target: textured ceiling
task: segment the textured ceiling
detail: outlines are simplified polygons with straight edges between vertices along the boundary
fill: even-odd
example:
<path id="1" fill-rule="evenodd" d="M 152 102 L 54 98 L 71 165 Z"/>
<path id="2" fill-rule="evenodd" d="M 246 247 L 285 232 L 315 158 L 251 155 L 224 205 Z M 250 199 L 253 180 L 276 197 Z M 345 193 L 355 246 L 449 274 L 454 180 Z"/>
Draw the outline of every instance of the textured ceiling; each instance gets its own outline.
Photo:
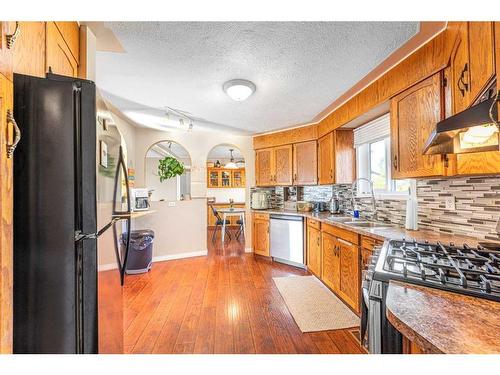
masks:
<path id="1" fill-rule="evenodd" d="M 97 84 L 111 103 L 129 116 L 139 113 L 133 120 L 145 126 L 154 126 L 154 116 L 161 117 L 166 106 L 184 111 L 194 118 L 206 120 L 205 127 L 244 133 L 255 133 L 273 130 L 309 121 L 419 31 L 419 22 L 113 22 L 105 24 L 115 33 L 126 53 L 97 52 Z M 236 102 L 227 97 L 222 88 L 223 83 L 234 78 L 249 79 L 257 85 L 257 91 L 246 102 Z M 204 121 L 195 121 L 195 128 Z"/>

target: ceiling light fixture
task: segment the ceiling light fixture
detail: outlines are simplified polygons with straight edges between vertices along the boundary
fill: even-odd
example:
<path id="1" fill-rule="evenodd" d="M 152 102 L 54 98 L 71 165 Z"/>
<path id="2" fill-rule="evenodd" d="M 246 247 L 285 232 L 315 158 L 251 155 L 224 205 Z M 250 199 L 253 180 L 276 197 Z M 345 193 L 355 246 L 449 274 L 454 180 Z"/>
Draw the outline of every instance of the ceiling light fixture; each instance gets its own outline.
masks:
<path id="1" fill-rule="evenodd" d="M 231 149 L 229 150 L 231 155 L 230 158 L 230 162 L 225 164 L 225 168 L 230 169 L 237 169 L 238 167 L 235 162 L 234 160 L 233 153 L 234 149 Z"/>
<path id="2" fill-rule="evenodd" d="M 256 90 L 255 84 L 250 81 L 242 79 L 235 79 L 228 81 L 223 85 L 223 89 L 230 98 L 236 101 L 243 101 L 249 98 Z"/>

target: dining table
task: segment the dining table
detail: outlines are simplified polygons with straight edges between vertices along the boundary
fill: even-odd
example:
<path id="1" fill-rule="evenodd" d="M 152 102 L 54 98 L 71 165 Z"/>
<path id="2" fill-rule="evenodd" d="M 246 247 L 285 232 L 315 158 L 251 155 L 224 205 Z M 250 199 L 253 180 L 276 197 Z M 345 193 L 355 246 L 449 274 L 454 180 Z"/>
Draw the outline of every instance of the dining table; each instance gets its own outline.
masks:
<path id="1" fill-rule="evenodd" d="M 223 223 L 221 239 L 222 240 L 222 244 L 224 244 L 226 227 L 226 221 L 228 217 L 233 216 L 239 216 L 242 221 L 242 232 L 245 238 L 246 238 L 245 226 L 246 226 L 245 217 L 245 208 L 236 208 L 232 207 L 234 208 L 224 208 L 218 209 L 218 212 L 222 214 L 222 221 Z"/>

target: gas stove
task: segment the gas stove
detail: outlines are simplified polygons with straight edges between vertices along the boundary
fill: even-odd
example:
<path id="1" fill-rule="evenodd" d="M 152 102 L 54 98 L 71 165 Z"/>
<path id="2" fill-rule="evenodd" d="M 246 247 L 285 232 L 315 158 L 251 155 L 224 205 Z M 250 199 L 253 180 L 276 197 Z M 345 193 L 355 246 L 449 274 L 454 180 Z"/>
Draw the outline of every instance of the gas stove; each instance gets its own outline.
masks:
<path id="1" fill-rule="evenodd" d="M 460 293 L 493 300 L 500 301 L 500 251 L 488 249 L 481 246 L 474 248 L 465 245 L 457 246 L 452 243 L 447 245 L 438 242 L 434 243 L 424 242 L 412 242 L 392 240 L 384 244 L 377 261 L 372 275 L 373 279 L 381 281 L 398 280 Z"/>
<path id="2" fill-rule="evenodd" d="M 492 300 L 500 302 L 500 249 L 496 248 L 491 249 L 480 246 L 473 248 L 466 245 L 458 246 L 451 244 L 406 241 L 402 240 L 387 240 L 381 248 L 375 248 L 364 273 L 362 285 L 362 305 L 361 336 L 370 353 L 402 353 L 402 336 L 389 322 L 386 315 L 386 299 L 390 280 L 396 280 Z"/>

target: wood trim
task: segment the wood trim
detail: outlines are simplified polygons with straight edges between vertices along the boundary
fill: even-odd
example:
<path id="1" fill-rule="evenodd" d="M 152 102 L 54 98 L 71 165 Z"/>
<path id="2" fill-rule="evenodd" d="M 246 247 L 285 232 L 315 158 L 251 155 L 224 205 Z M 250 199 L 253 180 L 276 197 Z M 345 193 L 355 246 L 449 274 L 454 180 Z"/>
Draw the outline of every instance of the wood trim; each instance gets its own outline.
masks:
<path id="1" fill-rule="evenodd" d="M 313 140 L 317 140 L 318 136 L 318 128 L 316 124 L 312 125 L 286 130 L 278 132 L 255 136 L 253 138 L 253 147 L 255 150 L 272 147 L 296 143 L 309 141 Z"/>
<path id="2" fill-rule="evenodd" d="M 13 132 L 11 124 L 7 124 L 6 117 L 6 113 L 7 109 L 13 110 L 13 83 L 1 74 L 0 76 L 0 189 L 1 202 L 0 207 L 0 308 L 0 353 L 12 353 L 13 323 L 13 160 L 6 157 L 6 148 L 7 140 L 12 141 Z"/>

